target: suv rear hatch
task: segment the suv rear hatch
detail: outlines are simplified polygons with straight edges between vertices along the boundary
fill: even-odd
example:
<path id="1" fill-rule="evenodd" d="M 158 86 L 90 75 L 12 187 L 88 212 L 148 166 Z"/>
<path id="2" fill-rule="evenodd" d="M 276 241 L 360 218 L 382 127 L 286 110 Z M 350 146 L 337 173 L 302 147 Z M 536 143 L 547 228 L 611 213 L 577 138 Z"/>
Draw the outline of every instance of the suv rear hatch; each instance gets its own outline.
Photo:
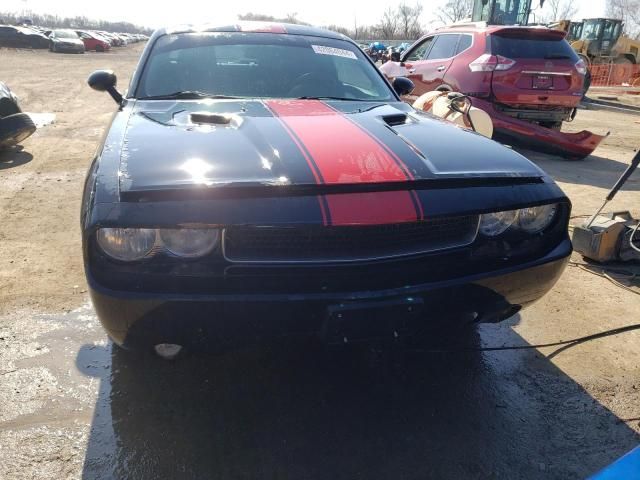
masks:
<path id="1" fill-rule="evenodd" d="M 491 58 L 495 58 L 496 66 L 492 75 L 492 91 L 496 102 L 515 108 L 549 109 L 555 107 L 576 107 L 581 100 L 584 77 L 578 71 L 576 65 L 581 61 L 564 37 L 565 32 L 543 28 L 516 28 L 500 29 L 490 35 L 490 46 Z"/>

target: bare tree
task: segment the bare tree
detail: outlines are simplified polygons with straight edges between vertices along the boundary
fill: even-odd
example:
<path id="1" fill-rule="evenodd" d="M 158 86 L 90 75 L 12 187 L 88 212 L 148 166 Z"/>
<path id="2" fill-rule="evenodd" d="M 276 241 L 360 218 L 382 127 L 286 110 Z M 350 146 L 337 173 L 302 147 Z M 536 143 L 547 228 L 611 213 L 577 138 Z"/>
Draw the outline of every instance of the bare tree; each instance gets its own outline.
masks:
<path id="1" fill-rule="evenodd" d="M 420 17 L 423 11 L 423 7 L 421 4 L 417 3 L 412 7 L 404 3 L 401 3 L 398 8 L 397 15 L 398 13 L 399 35 L 404 39 L 413 39 L 418 37 L 422 34 L 422 29 L 420 25 Z"/>
<path id="2" fill-rule="evenodd" d="M 625 24 L 625 33 L 636 38 L 640 38 L 640 0 L 607 0 L 606 15 L 609 17 L 623 20 Z"/>
<path id="3" fill-rule="evenodd" d="M 394 39 L 398 32 L 399 23 L 398 20 L 397 12 L 393 9 L 390 6 L 383 14 L 382 18 L 376 26 L 375 29 L 381 37 L 383 39 Z"/>
<path id="4" fill-rule="evenodd" d="M 577 3 L 571 0 L 547 0 L 546 5 L 548 5 L 550 10 L 551 14 L 549 21 L 556 21 L 561 20 L 570 19 L 575 16 L 578 12 L 578 8 Z"/>
<path id="5" fill-rule="evenodd" d="M 436 15 L 440 21 L 446 24 L 457 22 L 471 17 L 473 5 L 473 0 L 447 0 L 444 6 L 439 9 L 436 13 Z"/>

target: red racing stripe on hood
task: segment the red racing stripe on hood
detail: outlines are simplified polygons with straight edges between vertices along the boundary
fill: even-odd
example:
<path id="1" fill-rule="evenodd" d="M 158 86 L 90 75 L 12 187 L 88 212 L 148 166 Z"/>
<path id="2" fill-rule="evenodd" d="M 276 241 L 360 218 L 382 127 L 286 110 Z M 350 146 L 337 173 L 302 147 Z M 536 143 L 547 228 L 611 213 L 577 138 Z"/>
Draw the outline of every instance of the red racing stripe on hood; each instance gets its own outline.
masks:
<path id="1" fill-rule="evenodd" d="M 322 177 L 322 181 L 327 184 L 354 183 L 370 183 L 406 181 L 412 179 L 393 154 L 367 132 L 350 120 L 342 113 L 317 100 L 273 100 L 264 102 L 292 131 L 310 154 Z"/>
<path id="2" fill-rule="evenodd" d="M 343 113 L 317 100 L 269 100 L 264 103 L 281 122 L 305 157 L 318 183 L 333 184 L 377 183 L 407 181 L 412 179 L 406 168 L 393 152 Z M 412 191 L 386 191 L 380 192 L 326 195 L 320 202 L 326 225 L 365 225 L 410 222 L 423 218 L 422 208 Z"/>

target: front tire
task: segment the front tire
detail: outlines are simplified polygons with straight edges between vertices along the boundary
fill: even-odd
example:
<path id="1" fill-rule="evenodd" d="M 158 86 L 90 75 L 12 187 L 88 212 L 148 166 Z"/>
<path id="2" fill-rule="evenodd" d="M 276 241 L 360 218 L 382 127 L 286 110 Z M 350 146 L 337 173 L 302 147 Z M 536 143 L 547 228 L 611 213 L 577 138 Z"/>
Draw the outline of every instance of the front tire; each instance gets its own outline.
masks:
<path id="1" fill-rule="evenodd" d="M 97 51 L 95 52 L 100 52 L 100 53 L 104 52 L 104 47 L 101 45 L 97 45 L 95 50 Z"/>
<path id="2" fill-rule="evenodd" d="M 23 141 L 30 136 L 36 131 L 36 127 L 29 115 L 22 113 L 18 113 L 0 119 L 0 149 L 12 147 Z"/>

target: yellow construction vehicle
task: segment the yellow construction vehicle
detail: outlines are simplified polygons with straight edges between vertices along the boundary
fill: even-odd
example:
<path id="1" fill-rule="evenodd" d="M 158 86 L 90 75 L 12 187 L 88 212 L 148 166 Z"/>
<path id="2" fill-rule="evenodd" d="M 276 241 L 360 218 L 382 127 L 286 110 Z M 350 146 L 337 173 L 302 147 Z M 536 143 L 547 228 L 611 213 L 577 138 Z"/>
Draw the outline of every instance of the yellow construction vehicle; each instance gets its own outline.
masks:
<path id="1" fill-rule="evenodd" d="M 571 42 L 572 47 L 588 65 L 597 64 L 613 64 L 617 66 L 611 70 L 611 81 L 620 84 L 630 82 L 633 74 L 633 66 L 640 61 L 640 42 L 622 34 L 623 25 L 621 20 L 608 18 L 584 19 L 579 37 Z"/>
<path id="2" fill-rule="evenodd" d="M 549 28 L 563 31 L 567 32 L 566 40 L 569 42 L 579 39 L 581 35 L 583 26 L 583 22 L 578 22 L 564 19 L 566 20 L 561 20 L 548 24 Z"/>

